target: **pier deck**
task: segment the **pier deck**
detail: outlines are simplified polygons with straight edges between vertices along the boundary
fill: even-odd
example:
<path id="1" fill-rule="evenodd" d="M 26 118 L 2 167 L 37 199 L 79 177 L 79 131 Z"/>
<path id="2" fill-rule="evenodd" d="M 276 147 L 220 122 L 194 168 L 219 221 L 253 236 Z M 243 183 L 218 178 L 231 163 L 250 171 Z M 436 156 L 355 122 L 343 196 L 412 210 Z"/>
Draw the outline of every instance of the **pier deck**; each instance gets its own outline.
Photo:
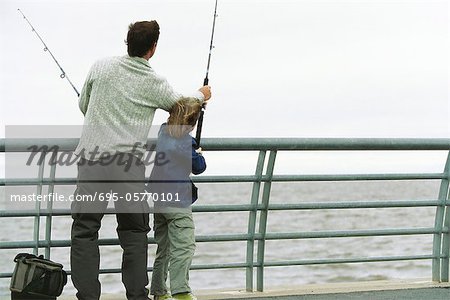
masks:
<path id="1" fill-rule="evenodd" d="M 230 291 L 228 290 L 203 290 L 195 292 L 199 300 L 251 299 L 279 300 L 330 300 L 334 299 L 343 300 L 392 300 L 396 299 L 427 300 L 446 300 L 450 299 L 450 283 L 438 283 L 425 280 L 406 280 L 402 281 L 377 281 L 346 283 L 314 284 L 306 285 L 295 287 L 279 287 L 275 289 L 268 289 L 263 292 Z M 125 295 L 104 294 L 101 299 L 108 300 L 114 300 L 125 299 Z M 63 300 L 75 300 L 76 298 L 69 296 L 57 298 Z"/>

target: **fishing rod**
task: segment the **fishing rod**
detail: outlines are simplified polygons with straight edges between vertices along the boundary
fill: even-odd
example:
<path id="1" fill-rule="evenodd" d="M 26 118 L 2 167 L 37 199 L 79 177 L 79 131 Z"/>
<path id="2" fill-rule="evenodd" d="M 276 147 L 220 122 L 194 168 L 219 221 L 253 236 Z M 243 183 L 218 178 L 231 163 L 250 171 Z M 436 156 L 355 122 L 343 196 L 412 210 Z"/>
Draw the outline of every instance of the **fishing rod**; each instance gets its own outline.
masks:
<path id="1" fill-rule="evenodd" d="M 207 62 L 206 75 L 204 79 L 203 85 L 206 86 L 209 82 L 209 77 L 208 79 L 210 65 L 212 50 L 214 48 L 213 43 L 214 34 L 216 17 L 218 16 L 217 13 L 217 6 L 218 0 L 215 1 L 215 6 L 213 20 L 211 38 L 209 50 L 208 60 Z M 203 121 L 205 108 L 205 104 L 203 104 L 198 121 L 197 126 L 196 137 L 197 147 L 200 147 L 201 132 L 202 130 Z"/>
<path id="2" fill-rule="evenodd" d="M 43 50 L 49 53 L 54 61 L 57 65 L 59 68 L 61 72 L 60 77 L 62 79 L 66 78 L 67 80 L 74 90 L 76 92 L 77 96 L 80 96 L 80 94 L 74 85 L 69 78 L 66 73 L 58 62 L 55 57 L 39 34 L 35 29 L 31 23 L 20 9 L 18 9 L 18 10 L 30 26 L 32 30 L 36 35 L 44 46 L 44 48 Z"/>

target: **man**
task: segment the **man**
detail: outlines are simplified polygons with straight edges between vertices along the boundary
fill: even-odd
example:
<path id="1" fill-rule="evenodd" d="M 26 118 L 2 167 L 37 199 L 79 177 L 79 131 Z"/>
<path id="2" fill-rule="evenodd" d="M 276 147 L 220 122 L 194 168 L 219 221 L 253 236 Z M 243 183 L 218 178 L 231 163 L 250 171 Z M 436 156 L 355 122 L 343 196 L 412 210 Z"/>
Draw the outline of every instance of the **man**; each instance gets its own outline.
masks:
<path id="1" fill-rule="evenodd" d="M 144 179 L 145 167 L 140 159 L 145 151 L 147 138 L 157 107 L 168 111 L 182 95 L 175 92 L 165 79 L 155 73 L 147 61 L 155 54 L 159 33 L 159 26 L 156 21 L 131 23 L 127 36 L 128 55 L 100 60 L 93 65 L 88 75 L 79 99 L 79 107 L 85 117 L 82 135 L 75 153 L 79 155 L 77 188 L 75 192 L 75 200 L 72 204 L 72 214 L 73 222 L 71 236 L 72 241 L 71 258 L 72 280 L 76 289 L 78 299 L 99 299 L 100 295 L 98 233 L 108 200 L 113 200 L 116 209 L 117 229 L 120 244 L 123 250 L 122 263 L 122 278 L 128 299 L 148 299 L 147 252 L 147 240 L 149 213 L 147 201 L 125 201 L 138 197 L 144 190 Z M 211 96 L 210 86 L 203 86 L 193 96 L 202 101 L 208 101 Z"/>

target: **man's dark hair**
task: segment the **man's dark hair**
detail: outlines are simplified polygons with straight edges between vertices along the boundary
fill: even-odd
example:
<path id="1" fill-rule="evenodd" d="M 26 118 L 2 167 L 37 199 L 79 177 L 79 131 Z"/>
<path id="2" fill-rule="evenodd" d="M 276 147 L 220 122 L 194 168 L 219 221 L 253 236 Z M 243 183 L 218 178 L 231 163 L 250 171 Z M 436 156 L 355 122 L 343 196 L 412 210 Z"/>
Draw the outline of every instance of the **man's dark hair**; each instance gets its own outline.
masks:
<path id="1" fill-rule="evenodd" d="M 142 57 L 153 47 L 158 40 L 159 36 L 159 26 L 157 22 L 153 20 L 154 21 L 143 21 L 134 23 L 129 25 L 129 30 L 127 36 L 126 45 L 127 43 L 127 49 L 129 56 L 133 56 Z"/>

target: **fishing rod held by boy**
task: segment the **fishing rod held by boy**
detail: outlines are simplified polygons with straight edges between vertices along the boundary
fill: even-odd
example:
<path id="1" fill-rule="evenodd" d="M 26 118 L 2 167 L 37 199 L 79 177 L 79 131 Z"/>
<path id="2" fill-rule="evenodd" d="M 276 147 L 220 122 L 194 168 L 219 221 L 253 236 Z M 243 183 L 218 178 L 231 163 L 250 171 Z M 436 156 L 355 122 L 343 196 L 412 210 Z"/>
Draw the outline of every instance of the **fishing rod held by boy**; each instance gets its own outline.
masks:
<path id="1" fill-rule="evenodd" d="M 208 86 L 209 82 L 209 77 L 208 79 L 210 65 L 212 50 L 214 48 L 213 44 L 215 25 L 216 17 L 218 16 L 217 13 L 217 6 L 218 0 L 216 0 L 215 3 L 215 7 L 214 12 L 212 29 L 211 36 L 209 51 L 208 59 L 207 63 L 206 74 L 203 84 L 204 86 Z M 206 107 L 205 103 L 202 107 L 199 118 L 197 124 L 196 139 L 195 137 L 196 143 L 196 147 L 200 147 L 201 135 L 203 123 L 204 116 L 204 112 Z"/>

